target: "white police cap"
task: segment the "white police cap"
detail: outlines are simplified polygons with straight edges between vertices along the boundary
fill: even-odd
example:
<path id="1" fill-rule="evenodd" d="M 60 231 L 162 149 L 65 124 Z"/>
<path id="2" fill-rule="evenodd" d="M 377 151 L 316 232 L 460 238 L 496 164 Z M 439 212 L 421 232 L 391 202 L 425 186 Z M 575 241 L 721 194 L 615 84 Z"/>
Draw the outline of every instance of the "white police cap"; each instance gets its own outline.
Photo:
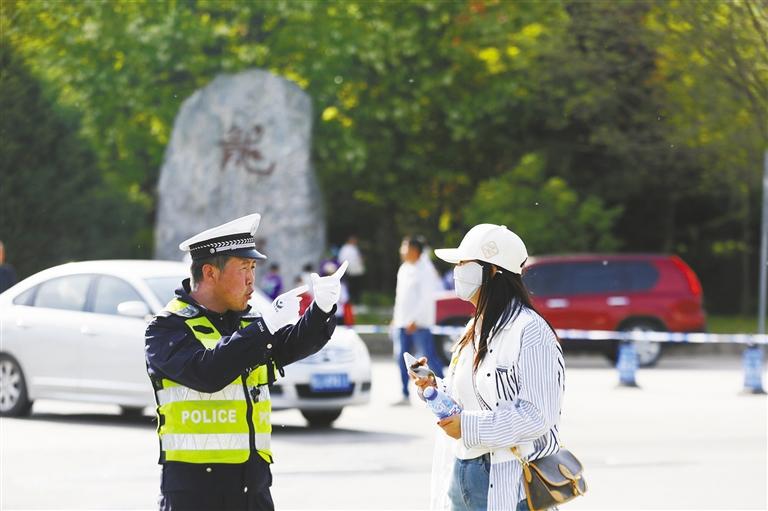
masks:
<path id="1" fill-rule="evenodd" d="M 261 214 L 254 213 L 212 228 L 198 234 L 182 242 L 179 246 L 181 251 L 189 252 L 193 261 L 222 255 L 256 259 L 266 259 L 266 256 L 256 250 L 255 234 L 260 222 Z"/>

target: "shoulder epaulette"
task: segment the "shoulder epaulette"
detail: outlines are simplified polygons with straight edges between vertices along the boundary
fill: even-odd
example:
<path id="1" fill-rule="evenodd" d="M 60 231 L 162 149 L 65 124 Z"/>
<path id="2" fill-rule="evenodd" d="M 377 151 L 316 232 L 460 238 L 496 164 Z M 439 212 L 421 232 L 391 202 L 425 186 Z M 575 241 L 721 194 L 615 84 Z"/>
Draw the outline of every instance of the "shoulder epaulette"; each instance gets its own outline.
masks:
<path id="1" fill-rule="evenodd" d="M 200 309 L 195 306 L 190 304 L 184 308 L 178 311 L 175 311 L 174 314 L 187 318 L 192 318 L 198 316 L 200 313 Z"/>
<path id="2" fill-rule="evenodd" d="M 174 299 L 166 306 L 165 310 L 175 315 L 180 316 L 186 318 L 192 318 L 197 316 L 201 314 L 200 308 L 194 305 L 186 303 L 178 299 Z"/>

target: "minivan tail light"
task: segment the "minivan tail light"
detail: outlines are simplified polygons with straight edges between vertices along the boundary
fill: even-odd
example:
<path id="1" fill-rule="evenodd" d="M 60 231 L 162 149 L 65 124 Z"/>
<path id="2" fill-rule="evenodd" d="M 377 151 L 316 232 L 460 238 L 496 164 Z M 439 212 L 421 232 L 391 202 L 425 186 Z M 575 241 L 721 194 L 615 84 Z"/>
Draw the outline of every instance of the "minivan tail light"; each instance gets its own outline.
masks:
<path id="1" fill-rule="evenodd" d="M 671 260 L 674 264 L 683 274 L 689 286 L 690 291 L 693 295 L 699 297 L 702 293 L 702 288 L 697 276 L 691 268 L 681 259 L 677 256 L 672 256 Z"/>

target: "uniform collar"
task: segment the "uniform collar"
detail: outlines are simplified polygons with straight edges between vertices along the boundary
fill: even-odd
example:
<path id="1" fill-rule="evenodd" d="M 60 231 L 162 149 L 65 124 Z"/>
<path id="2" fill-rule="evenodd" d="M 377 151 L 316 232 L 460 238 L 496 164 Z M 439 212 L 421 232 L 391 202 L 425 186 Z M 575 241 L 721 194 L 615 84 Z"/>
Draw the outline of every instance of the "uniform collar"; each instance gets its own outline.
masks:
<path id="1" fill-rule="evenodd" d="M 224 317 L 232 317 L 239 320 L 239 318 L 249 315 L 251 308 L 250 304 L 244 311 L 233 311 L 229 310 L 222 314 L 208 309 L 199 303 L 190 295 L 191 291 L 191 279 L 186 277 L 182 282 L 180 287 L 176 289 L 175 293 L 177 298 L 185 303 L 194 305 L 202 310 L 207 316 Z"/>

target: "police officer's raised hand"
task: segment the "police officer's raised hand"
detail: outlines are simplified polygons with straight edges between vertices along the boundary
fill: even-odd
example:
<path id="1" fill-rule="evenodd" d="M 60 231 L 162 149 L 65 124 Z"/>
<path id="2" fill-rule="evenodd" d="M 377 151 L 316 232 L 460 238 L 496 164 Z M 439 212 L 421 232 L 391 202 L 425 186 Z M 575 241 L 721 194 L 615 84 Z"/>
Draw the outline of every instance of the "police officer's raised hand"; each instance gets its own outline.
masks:
<path id="1" fill-rule="evenodd" d="M 321 277 L 316 273 L 311 274 L 312 293 L 314 297 L 314 300 L 320 309 L 327 313 L 331 311 L 334 305 L 338 302 L 341 292 L 341 278 L 344 274 L 349 263 L 345 260 L 340 266 L 336 272 L 329 276 Z"/>
<path id="2" fill-rule="evenodd" d="M 298 321 L 301 301 L 300 296 L 308 290 L 307 285 L 302 285 L 278 296 L 272 303 L 271 309 L 266 311 L 262 311 L 262 315 L 268 329 L 273 333 L 283 327 L 289 325 L 294 324 Z"/>

